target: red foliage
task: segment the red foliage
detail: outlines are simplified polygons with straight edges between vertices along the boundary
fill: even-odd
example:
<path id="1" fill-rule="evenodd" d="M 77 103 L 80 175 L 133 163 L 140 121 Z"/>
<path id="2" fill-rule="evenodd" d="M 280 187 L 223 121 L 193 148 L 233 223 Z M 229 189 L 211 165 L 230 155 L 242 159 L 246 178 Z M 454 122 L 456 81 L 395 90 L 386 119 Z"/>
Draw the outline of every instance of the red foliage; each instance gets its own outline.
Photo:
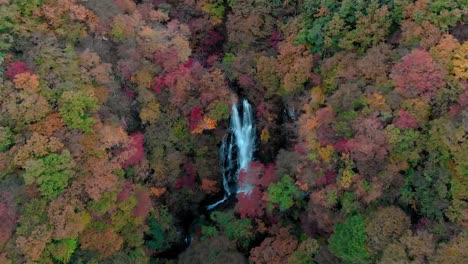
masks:
<path id="1" fill-rule="evenodd" d="M 16 208 L 14 200 L 12 195 L 6 192 L 0 194 L 0 246 L 7 242 L 11 236 L 16 223 Z"/>
<path id="2" fill-rule="evenodd" d="M 124 168 L 134 165 L 138 163 L 143 159 L 144 155 L 144 148 L 143 144 L 144 142 L 144 137 L 142 133 L 140 131 L 129 136 L 129 143 L 127 147 L 120 155 L 124 157 L 122 161 L 120 161 L 120 165 Z"/>
<path id="3" fill-rule="evenodd" d="M 270 183 L 275 182 L 277 179 L 275 173 L 275 165 L 272 163 L 269 164 L 264 167 L 264 169 L 263 176 L 259 179 L 257 180 L 257 184 L 265 188 L 267 188 L 268 187 Z"/>
<path id="4" fill-rule="evenodd" d="M 265 203 L 262 199 L 263 193 L 267 188 L 269 184 L 276 181 L 275 170 L 274 164 L 265 165 L 256 161 L 250 163 L 247 169 L 242 170 L 239 174 L 239 188 L 242 192 L 237 195 L 238 201 L 234 209 L 240 213 L 242 218 L 247 217 L 259 217 L 263 215 L 263 211 L 265 207 Z"/>
<path id="5" fill-rule="evenodd" d="M 275 31 L 273 31 L 270 38 L 270 44 L 272 48 L 277 48 L 278 46 L 278 45 L 282 39 L 281 32 L 277 30 Z"/>
<path id="6" fill-rule="evenodd" d="M 316 73 L 311 73 L 310 76 L 310 80 L 312 87 L 321 85 L 322 81 L 322 77 L 318 74 Z"/>
<path id="7" fill-rule="evenodd" d="M 127 0 L 114 0 L 114 2 L 121 11 L 126 12 L 132 12 L 136 9 L 136 5 L 133 1 Z"/>
<path id="8" fill-rule="evenodd" d="M 336 117 L 334 111 L 329 107 L 324 108 L 316 110 L 316 117 L 318 125 L 316 132 L 317 138 L 320 144 L 325 145 L 333 145 L 337 139 L 337 135 L 333 127 Z"/>
<path id="9" fill-rule="evenodd" d="M 7 69 L 5 73 L 7 77 L 11 80 L 13 80 L 17 74 L 25 73 L 26 72 L 30 72 L 30 71 L 27 66 L 24 62 L 19 61 L 17 62 L 13 62 L 9 64 Z"/>
<path id="10" fill-rule="evenodd" d="M 271 108 L 266 102 L 262 102 L 257 106 L 256 110 L 257 114 L 256 112 L 257 117 L 267 117 L 269 114 L 269 108 Z"/>
<path id="11" fill-rule="evenodd" d="M 167 87 L 171 95 L 171 102 L 177 105 L 180 105 L 186 101 L 186 95 L 187 91 L 192 89 L 195 84 L 196 79 L 195 77 L 201 73 L 202 67 L 200 63 L 193 60 L 192 58 L 185 62 L 180 64 L 175 70 L 163 75 L 153 78 L 154 85 L 153 89 L 154 89 L 156 93 L 160 93 L 163 87 Z"/>
<path id="12" fill-rule="evenodd" d="M 460 105 L 458 104 L 453 104 L 449 106 L 449 110 L 448 113 L 450 116 L 451 117 L 455 117 L 459 115 L 461 113 L 462 109 Z"/>
<path id="13" fill-rule="evenodd" d="M 150 210 L 152 206 L 152 202 L 150 197 L 150 193 L 146 191 L 143 189 L 136 189 L 135 194 L 137 200 L 137 204 L 133 210 L 132 212 L 133 216 L 137 217 L 141 217 L 145 218 L 149 213 Z"/>
<path id="14" fill-rule="evenodd" d="M 457 103 L 450 105 L 449 110 L 449 115 L 452 117 L 458 116 L 462 111 L 468 107 L 468 89 L 467 89 L 459 96 L 458 103 Z"/>
<path id="15" fill-rule="evenodd" d="M 376 118 L 365 118 L 367 119 L 357 120 L 353 126 L 354 130 L 357 132 L 356 136 L 348 141 L 347 144 L 348 147 L 351 151 L 351 157 L 357 161 L 371 161 L 382 160 L 386 157 L 390 150 L 390 146 L 388 145 L 386 133 L 382 130 L 382 123 Z"/>
<path id="16" fill-rule="evenodd" d="M 200 107 L 196 107 L 191 110 L 190 118 L 189 122 L 190 131 L 194 131 L 198 126 L 201 121 L 203 121 L 203 119 L 202 112 Z"/>
<path id="17" fill-rule="evenodd" d="M 403 110 L 400 109 L 398 113 L 399 117 L 394 121 L 395 126 L 399 127 L 397 128 L 406 129 L 412 128 L 414 129 L 418 128 L 418 125 L 415 119 L 412 118 L 407 111 Z"/>
<path id="18" fill-rule="evenodd" d="M 305 146 L 303 145 L 305 144 L 298 144 L 294 146 L 294 151 L 303 156 L 305 156 L 307 154 L 307 150 Z"/>
<path id="19" fill-rule="evenodd" d="M 179 178 L 176 183 L 175 187 L 176 189 L 180 189 L 184 187 L 194 188 L 195 186 L 196 170 L 192 163 L 188 162 L 187 162 L 184 167 L 185 167 L 185 175 Z"/>
<path id="20" fill-rule="evenodd" d="M 288 258 L 296 249 L 298 245 L 298 242 L 294 236 L 290 235 L 287 228 L 281 228 L 278 230 L 274 230 L 273 232 L 276 236 L 266 238 L 258 247 L 254 248 L 250 251 L 251 254 L 249 259 L 251 263 L 264 263 L 275 264 L 286 263 Z"/>
<path id="21" fill-rule="evenodd" d="M 153 59 L 156 64 L 162 66 L 166 72 L 168 72 L 176 70 L 179 63 L 179 58 L 177 49 L 174 47 L 173 47 L 160 51 L 158 51 L 153 54 Z"/>
<path id="22" fill-rule="evenodd" d="M 336 183 L 337 173 L 333 171 L 327 170 L 329 171 L 326 171 L 324 176 L 320 177 L 315 180 L 316 185 L 319 186 L 327 185 Z"/>
<path id="23" fill-rule="evenodd" d="M 203 42 L 202 47 L 202 51 L 206 52 L 210 52 L 211 51 L 216 47 L 217 47 L 219 43 L 223 43 L 221 42 L 225 39 L 224 38 L 221 34 L 217 32 L 213 29 L 209 30 L 211 31 L 208 31 L 207 35 Z"/>
<path id="24" fill-rule="evenodd" d="M 133 98 L 138 94 L 134 91 L 126 87 L 127 88 L 123 88 L 122 91 L 127 97 L 128 98 L 132 99 Z"/>
<path id="25" fill-rule="evenodd" d="M 239 76 L 239 85 L 243 88 L 251 88 L 255 87 L 255 83 L 253 79 L 253 78 L 246 74 L 243 74 Z"/>
<path id="26" fill-rule="evenodd" d="M 334 149 L 343 153 L 349 153 L 350 150 L 347 144 L 347 143 L 349 139 L 345 138 L 343 138 L 334 144 Z"/>
<path id="27" fill-rule="evenodd" d="M 122 61 L 122 60 L 118 62 L 118 67 L 120 74 L 124 80 L 130 80 L 139 67 L 140 66 L 139 63 L 133 60 L 128 60 Z M 135 53 L 131 55 L 138 56 L 135 51 Z"/>
<path id="28" fill-rule="evenodd" d="M 207 67 L 210 67 L 220 58 L 216 55 L 211 55 L 207 58 L 206 63 Z"/>
<path id="29" fill-rule="evenodd" d="M 250 217 L 259 217 L 263 215 L 263 211 L 265 207 L 264 201 L 262 200 L 263 194 L 259 187 L 255 187 L 250 193 L 239 193 L 237 196 L 238 201 L 234 209 L 240 213 L 241 218 Z"/>
<path id="30" fill-rule="evenodd" d="M 461 107 L 466 108 L 468 107 L 468 89 L 466 89 L 459 97 L 458 103 L 459 103 Z"/>
<path id="31" fill-rule="evenodd" d="M 133 190 L 133 186 L 131 182 L 130 181 L 126 181 L 123 187 L 121 192 L 117 195 L 117 202 L 121 202 L 127 200 L 130 196 Z"/>
<path id="32" fill-rule="evenodd" d="M 415 225 L 415 229 L 418 230 L 425 230 L 429 229 L 430 226 L 431 228 L 432 222 L 429 218 L 425 217 L 423 217 L 419 219 L 419 220 Z"/>
<path id="33" fill-rule="evenodd" d="M 165 78 L 164 76 L 158 76 L 153 79 L 154 86 L 153 88 L 156 93 L 159 94 L 162 92 L 162 88 L 166 85 Z"/>
<path id="34" fill-rule="evenodd" d="M 394 65 L 391 77 L 395 83 L 397 91 L 407 98 L 414 98 L 422 95 L 430 98 L 436 90 L 445 86 L 444 74 L 437 67 L 435 62 L 427 51 L 418 49 L 414 49 L 411 53 L 403 57 L 400 63 Z"/>

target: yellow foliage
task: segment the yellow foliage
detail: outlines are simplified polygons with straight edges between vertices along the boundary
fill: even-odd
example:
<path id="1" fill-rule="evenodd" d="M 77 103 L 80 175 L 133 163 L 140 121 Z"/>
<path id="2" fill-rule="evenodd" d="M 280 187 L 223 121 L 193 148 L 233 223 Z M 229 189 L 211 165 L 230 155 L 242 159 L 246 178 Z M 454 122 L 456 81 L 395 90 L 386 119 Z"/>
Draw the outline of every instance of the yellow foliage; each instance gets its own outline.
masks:
<path id="1" fill-rule="evenodd" d="M 158 120 L 160 113 L 160 104 L 156 101 L 150 101 L 140 112 L 140 117 L 143 123 L 146 124 L 146 123 L 153 124 Z"/>
<path id="2" fill-rule="evenodd" d="M 14 164 L 18 166 L 23 167 L 28 159 L 33 158 L 44 156 L 50 153 L 56 152 L 63 148 L 64 144 L 56 137 L 48 137 L 35 132 L 34 132 L 24 145 L 19 148 L 14 157 Z"/>
<path id="3" fill-rule="evenodd" d="M 325 162 L 329 163 L 331 160 L 332 156 L 334 152 L 334 150 L 333 146 L 329 145 L 328 145 L 324 147 L 320 147 L 318 151 L 319 151 L 319 155 L 321 159 Z"/>
<path id="4" fill-rule="evenodd" d="M 153 77 L 152 78 L 153 74 L 147 68 L 143 68 L 134 75 L 131 77 L 131 81 L 136 84 L 147 89 L 149 89 L 151 86 L 152 81 Z"/>
<path id="5" fill-rule="evenodd" d="M 39 81 L 37 75 L 26 72 L 25 73 L 21 73 L 16 75 L 14 81 L 15 87 L 19 89 L 22 89 L 29 92 L 36 92 L 40 90 L 39 87 Z"/>
<path id="6" fill-rule="evenodd" d="M 269 131 L 267 127 L 264 127 L 261 132 L 260 138 L 263 143 L 264 141 L 264 143 L 269 141 L 270 137 Z"/>
<path id="7" fill-rule="evenodd" d="M 371 110 L 386 112 L 390 112 L 392 110 L 391 109 L 386 102 L 385 96 L 378 92 L 374 93 L 373 93 L 367 97 Z"/>
<path id="8" fill-rule="evenodd" d="M 322 87 L 317 86 L 312 88 L 310 96 L 310 106 L 315 109 L 318 109 L 320 104 L 323 104 L 325 101 L 325 96 Z"/>
<path id="9" fill-rule="evenodd" d="M 116 126 L 103 125 L 101 129 L 99 129 L 101 140 L 101 141 L 106 148 L 109 148 L 123 143 L 127 141 L 128 138 L 127 134 L 121 126 L 116 127 Z"/>
<path id="10" fill-rule="evenodd" d="M 339 181 L 339 184 L 341 187 L 346 189 L 350 187 L 352 182 L 352 177 L 353 179 L 354 173 L 349 169 L 345 169 L 342 174 Z"/>
<path id="11" fill-rule="evenodd" d="M 453 62 L 453 68 L 455 75 L 458 79 L 464 79 L 464 80 L 468 79 L 468 42 L 464 42 L 455 52 Z"/>
<path id="12" fill-rule="evenodd" d="M 436 60 L 439 64 L 447 69 L 451 69 L 451 60 L 453 56 L 454 51 L 460 47 L 460 45 L 458 41 L 452 35 L 448 34 L 444 34 L 440 42 L 435 46 L 430 49 L 431 56 Z"/>
<path id="13" fill-rule="evenodd" d="M 171 40 L 171 42 L 178 52 L 179 57 L 180 61 L 184 61 L 188 60 L 191 54 L 190 43 L 184 38 L 178 35 Z"/>

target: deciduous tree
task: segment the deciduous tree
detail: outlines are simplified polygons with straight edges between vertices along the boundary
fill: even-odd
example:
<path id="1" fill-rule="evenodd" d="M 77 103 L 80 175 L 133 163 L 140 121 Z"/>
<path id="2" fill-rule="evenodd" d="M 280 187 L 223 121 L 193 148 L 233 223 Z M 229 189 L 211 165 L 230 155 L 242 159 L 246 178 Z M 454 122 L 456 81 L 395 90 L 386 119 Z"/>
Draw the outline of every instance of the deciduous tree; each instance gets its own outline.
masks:
<path id="1" fill-rule="evenodd" d="M 431 98 L 437 90 L 445 86 L 445 82 L 443 74 L 427 51 L 418 49 L 414 49 L 411 53 L 403 57 L 400 62 L 393 66 L 391 77 L 395 83 L 397 91 L 407 98 L 414 98 L 420 96 Z"/>

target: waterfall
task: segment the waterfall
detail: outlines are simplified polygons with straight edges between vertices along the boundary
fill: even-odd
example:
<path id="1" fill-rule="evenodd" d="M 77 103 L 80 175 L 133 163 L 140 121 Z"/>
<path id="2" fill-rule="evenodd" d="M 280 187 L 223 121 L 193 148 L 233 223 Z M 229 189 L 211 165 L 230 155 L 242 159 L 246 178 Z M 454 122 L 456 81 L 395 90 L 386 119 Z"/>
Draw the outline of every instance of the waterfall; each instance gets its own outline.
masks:
<path id="1" fill-rule="evenodd" d="M 254 126 L 253 113 L 252 108 L 248 101 L 245 98 L 240 105 L 234 104 L 232 106 L 232 115 L 230 120 L 230 124 L 228 129 L 228 133 L 224 139 L 220 148 L 220 164 L 223 181 L 223 186 L 225 194 L 223 199 L 207 207 L 209 211 L 228 199 L 232 194 L 236 194 L 242 192 L 249 192 L 250 190 L 249 186 L 245 186 L 242 190 L 238 188 L 238 178 L 240 170 L 246 169 L 252 160 L 255 147 L 256 132 Z"/>

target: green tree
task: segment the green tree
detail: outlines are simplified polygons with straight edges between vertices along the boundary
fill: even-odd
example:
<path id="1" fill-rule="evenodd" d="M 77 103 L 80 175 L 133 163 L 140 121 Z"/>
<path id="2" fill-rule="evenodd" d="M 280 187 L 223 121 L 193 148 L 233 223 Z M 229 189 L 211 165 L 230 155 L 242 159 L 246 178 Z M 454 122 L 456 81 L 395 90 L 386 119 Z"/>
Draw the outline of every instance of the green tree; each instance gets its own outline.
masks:
<path id="1" fill-rule="evenodd" d="M 72 158 L 70 152 L 67 150 L 63 150 L 61 154 L 56 154 L 54 153 L 35 160 L 27 160 L 25 167 L 25 172 L 23 176 L 26 184 L 31 184 L 35 182 L 39 185 L 39 189 L 44 196 L 49 199 L 52 199 L 56 197 L 67 187 L 69 178 L 73 175 L 74 171 L 75 163 Z"/>
<path id="2" fill-rule="evenodd" d="M 366 233 L 366 229 L 363 217 L 359 215 L 355 215 L 350 217 L 343 223 L 339 223 L 335 225 L 335 233 L 330 237 L 329 242 L 329 247 L 331 252 L 342 259 L 344 263 L 366 263 L 369 258 L 369 255 L 366 246 L 366 242 L 367 238 Z"/>
<path id="3" fill-rule="evenodd" d="M 147 235 L 149 235 L 150 239 L 145 242 L 147 243 L 148 247 L 154 250 L 161 251 L 168 249 L 170 246 L 168 242 L 165 237 L 166 237 L 163 226 L 159 223 L 158 222 L 154 216 L 149 217 L 149 231 Z"/>
<path id="4" fill-rule="evenodd" d="M 97 110 L 98 106 L 98 102 L 94 95 L 86 93 L 83 91 L 67 91 L 62 94 L 60 102 L 60 112 L 63 119 L 66 125 L 71 129 L 78 129 L 84 131 L 82 132 L 91 133 L 92 127 L 96 120 L 88 115 L 89 113 Z"/>
<path id="5" fill-rule="evenodd" d="M 72 256 L 76 249 L 78 244 L 76 239 L 64 239 L 62 240 L 50 243 L 46 247 L 47 249 L 55 260 L 56 260 L 60 263 L 69 263 Z"/>
<path id="6" fill-rule="evenodd" d="M 286 175 L 281 179 L 278 183 L 270 184 L 268 188 L 268 200 L 272 203 L 279 204 L 280 211 L 284 211 L 290 208 L 294 205 L 294 200 L 300 196 L 301 192 L 295 184 L 293 180 L 290 176 Z"/>
<path id="7" fill-rule="evenodd" d="M 242 219 L 237 219 L 234 214 L 232 210 L 226 212 L 221 212 L 217 211 L 210 214 L 211 220 L 215 221 L 220 230 L 225 234 L 225 236 L 231 240 L 234 240 L 243 245 L 247 246 L 250 241 L 252 234 L 251 230 L 252 226 L 250 219 L 246 218 Z"/>
<path id="8" fill-rule="evenodd" d="M 13 133 L 12 132 L 10 128 L 6 127 L 0 127 L 0 153 L 3 152 L 4 152 L 10 148 L 14 143 Z"/>
<path id="9" fill-rule="evenodd" d="M 167 208 L 163 207 L 159 207 L 155 212 L 150 215 L 148 222 L 149 230 L 146 234 L 150 239 L 147 239 L 145 242 L 150 248 L 159 252 L 163 251 L 169 248 L 173 242 L 177 241 L 178 238 L 177 231 L 174 226 L 173 219 Z"/>
<path id="10" fill-rule="evenodd" d="M 46 200 L 42 199 L 35 199 L 24 205 L 23 211 L 18 221 L 18 225 L 16 229 L 16 234 L 23 236 L 30 236 L 34 229 L 38 226 L 44 225 L 48 221 L 47 208 L 48 205 Z"/>

